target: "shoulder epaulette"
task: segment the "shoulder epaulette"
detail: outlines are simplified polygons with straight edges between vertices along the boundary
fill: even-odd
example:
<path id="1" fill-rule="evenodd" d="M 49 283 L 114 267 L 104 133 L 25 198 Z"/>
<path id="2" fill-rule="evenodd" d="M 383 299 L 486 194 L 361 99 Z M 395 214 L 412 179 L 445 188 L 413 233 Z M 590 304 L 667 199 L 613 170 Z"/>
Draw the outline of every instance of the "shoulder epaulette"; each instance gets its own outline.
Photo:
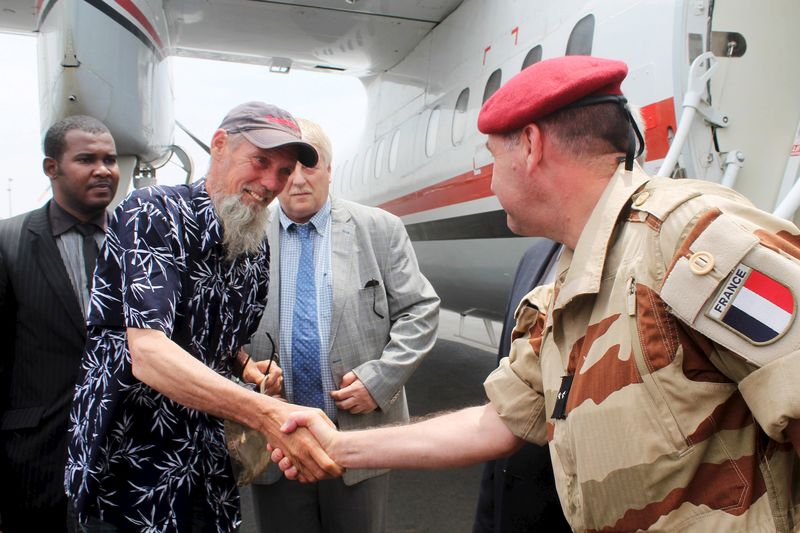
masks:
<path id="1" fill-rule="evenodd" d="M 719 186 L 713 183 L 696 180 L 678 180 L 670 178 L 654 177 L 647 183 L 646 188 L 632 197 L 632 209 L 645 212 L 655 217 L 660 221 L 664 221 L 674 210 L 689 201 L 705 193 L 718 192 Z"/>

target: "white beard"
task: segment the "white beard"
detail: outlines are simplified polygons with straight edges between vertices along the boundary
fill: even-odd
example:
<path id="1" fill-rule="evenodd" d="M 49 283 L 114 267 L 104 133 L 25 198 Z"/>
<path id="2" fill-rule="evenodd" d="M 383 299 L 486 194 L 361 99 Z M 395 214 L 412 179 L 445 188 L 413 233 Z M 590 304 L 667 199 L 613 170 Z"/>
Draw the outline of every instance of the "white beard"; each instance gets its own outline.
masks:
<path id="1" fill-rule="evenodd" d="M 226 259 L 231 262 L 241 255 L 246 254 L 253 254 L 257 252 L 259 247 L 266 237 L 269 214 L 266 206 L 249 206 L 243 203 L 240 195 L 221 195 L 214 203 L 218 216 L 221 221 L 224 233 L 223 242 L 226 252 Z"/>

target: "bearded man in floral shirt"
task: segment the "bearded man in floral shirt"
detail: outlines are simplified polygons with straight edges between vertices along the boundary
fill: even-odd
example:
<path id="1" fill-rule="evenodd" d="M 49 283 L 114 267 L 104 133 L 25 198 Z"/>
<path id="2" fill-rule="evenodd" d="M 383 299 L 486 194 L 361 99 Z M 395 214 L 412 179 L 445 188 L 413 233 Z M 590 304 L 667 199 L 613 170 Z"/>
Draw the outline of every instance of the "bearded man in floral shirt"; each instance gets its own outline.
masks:
<path id="1" fill-rule="evenodd" d="M 232 531 L 240 522 L 239 498 L 224 440 L 223 419 L 231 419 L 262 432 L 271 443 L 282 443 L 303 465 L 309 481 L 341 471 L 324 453 L 314 448 L 310 434 L 287 438 L 277 430 L 292 406 L 233 384 L 229 379 L 237 365 L 250 381 L 264 377 L 254 363 L 245 361 L 240 349 L 256 330 L 266 302 L 269 279 L 269 248 L 265 237 L 267 206 L 283 188 L 297 161 L 314 166 L 319 156 L 311 145 L 301 140 L 299 127 L 285 110 L 258 101 L 234 107 L 211 138 L 211 164 L 206 177 L 190 185 L 135 190 L 113 213 L 96 271 L 88 321 L 88 338 L 70 418 L 71 435 L 64 487 L 85 531 Z"/>

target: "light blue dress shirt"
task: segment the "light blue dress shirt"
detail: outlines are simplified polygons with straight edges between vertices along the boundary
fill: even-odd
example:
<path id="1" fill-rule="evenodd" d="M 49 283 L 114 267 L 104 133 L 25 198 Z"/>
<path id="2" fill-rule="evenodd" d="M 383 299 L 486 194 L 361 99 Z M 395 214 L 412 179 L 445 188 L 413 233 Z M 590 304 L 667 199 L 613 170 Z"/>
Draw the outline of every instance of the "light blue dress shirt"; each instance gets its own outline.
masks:
<path id="1" fill-rule="evenodd" d="M 336 413 L 335 403 L 329 393 L 339 388 L 334 381 L 330 366 L 329 358 L 333 292 L 332 285 L 331 254 L 331 203 L 329 198 L 324 205 L 307 223 L 312 225 L 314 229 L 311 233 L 313 240 L 316 277 L 318 325 L 321 351 L 319 359 L 323 387 L 324 411 L 329 418 L 335 421 Z M 294 401 L 291 361 L 292 337 L 292 322 L 295 298 L 295 283 L 301 251 L 301 243 L 295 231 L 288 231 L 294 223 L 279 207 L 280 235 L 280 350 L 284 375 L 284 385 L 287 398 L 290 402 Z"/>

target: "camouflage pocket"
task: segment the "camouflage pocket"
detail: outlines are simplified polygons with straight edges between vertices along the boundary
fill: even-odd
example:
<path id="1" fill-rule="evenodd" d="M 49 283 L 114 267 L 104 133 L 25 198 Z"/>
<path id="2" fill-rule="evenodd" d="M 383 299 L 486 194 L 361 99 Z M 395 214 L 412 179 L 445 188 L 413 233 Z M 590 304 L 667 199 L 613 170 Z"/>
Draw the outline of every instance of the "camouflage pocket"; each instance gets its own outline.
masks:
<path id="1" fill-rule="evenodd" d="M 628 314 L 630 318 L 631 338 L 631 347 L 642 382 L 648 394 L 653 414 L 662 429 L 667 440 L 677 453 L 686 453 L 690 447 L 690 442 L 680 427 L 669 401 L 669 396 L 662 386 L 660 373 L 669 373 L 680 345 L 673 317 L 669 315 L 666 304 L 659 298 L 657 293 L 645 285 L 637 283 L 635 278 L 630 278 L 628 285 Z"/>

